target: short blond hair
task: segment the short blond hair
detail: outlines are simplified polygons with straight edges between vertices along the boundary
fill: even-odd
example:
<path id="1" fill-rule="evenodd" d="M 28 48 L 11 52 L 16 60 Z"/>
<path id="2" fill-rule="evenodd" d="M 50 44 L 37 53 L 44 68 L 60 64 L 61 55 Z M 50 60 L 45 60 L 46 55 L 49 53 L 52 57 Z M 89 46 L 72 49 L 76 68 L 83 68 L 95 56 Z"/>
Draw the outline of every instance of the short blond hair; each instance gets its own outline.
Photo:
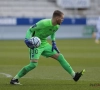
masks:
<path id="1" fill-rule="evenodd" d="M 55 10 L 53 13 L 53 17 L 60 16 L 64 13 L 59 10 Z"/>

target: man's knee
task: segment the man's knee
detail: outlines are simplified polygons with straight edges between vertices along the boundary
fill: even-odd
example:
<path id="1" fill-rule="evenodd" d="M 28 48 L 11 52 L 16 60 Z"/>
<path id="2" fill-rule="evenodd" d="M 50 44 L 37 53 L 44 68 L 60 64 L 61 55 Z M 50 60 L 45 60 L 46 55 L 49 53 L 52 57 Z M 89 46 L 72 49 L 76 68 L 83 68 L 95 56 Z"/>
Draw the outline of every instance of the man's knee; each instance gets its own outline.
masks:
<path id="1" fill-rule="evenodd" d="M 60 53 L 57 59 L 59 62 L 61 59 L 65 59 L 63 55 L 61 54 Z"/>
<path id="2" fill-rule="evenodd" d="M 36 62 L 33 63 L 32 61 L 30 64 L 31 69 L 32 68 L 33 68 L 37 67 L 38 63 Z"/>
<path id="3" fill-rule="evenodd" d="M 33 59 L 35 60 L 30 60 L 31 63 L 38 63 L 38 59 Z"/>
<path id="4" fill-rule="evenodd" d="M 29 71 L 35 68 L 36 66 L 37 68 L 38 63 L 36 62 L 31 62 L 30 64 L 25 67 L 25 69 Z"/>
<path id="5" fill-rule="evenodd" d="M 58 56 L 59 58 L 60 53 L 58 53 L 51 56 L 51 57 L 57 60 Z"/>
<path id="6" fill-rule="evenodd" d="M 57 60 L 59 60 L 59 58 L 64 58 L 64 56 L 60 53 L 58 53 L 54 55 L 51 57 Z"/>

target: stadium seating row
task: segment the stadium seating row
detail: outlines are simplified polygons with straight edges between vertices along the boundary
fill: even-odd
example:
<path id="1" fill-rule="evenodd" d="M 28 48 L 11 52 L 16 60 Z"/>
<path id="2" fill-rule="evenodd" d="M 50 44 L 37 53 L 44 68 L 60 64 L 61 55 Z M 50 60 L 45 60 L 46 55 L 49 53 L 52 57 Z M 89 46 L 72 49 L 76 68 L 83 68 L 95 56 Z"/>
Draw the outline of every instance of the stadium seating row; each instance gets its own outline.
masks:
<path id="1" fill-rule="evenodd" d="M 0 0 L 0 16 L 3 17 L 1 16 L 6 17 L 51 17 L 52 12 L 56 9 L 62 10 L 65 14 L 65 16 L 70 16 L 70 17 L 74 15 L 75 16 L 88 16 L 86 17 L 91 16 L 98 16 L 100 13 L 100 9 L 99 11 L 100 5 L 100 0 L 91 0 L 91 7 L 88 9 L 83 10 L 79 10 L 63 9 L 62 8 L 57 6 L 57 4 L 53 1 L 55 0 Z"/>

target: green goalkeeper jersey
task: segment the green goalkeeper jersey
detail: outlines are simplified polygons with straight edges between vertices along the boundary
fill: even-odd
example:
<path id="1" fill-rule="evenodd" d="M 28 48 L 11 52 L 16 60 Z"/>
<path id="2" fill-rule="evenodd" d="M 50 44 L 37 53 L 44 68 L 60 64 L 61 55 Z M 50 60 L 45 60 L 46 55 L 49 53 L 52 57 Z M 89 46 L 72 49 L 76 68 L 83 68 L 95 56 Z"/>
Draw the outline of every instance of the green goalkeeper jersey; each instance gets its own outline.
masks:
<path id="1" fill-rule="evenodd" d="M 45 19 L 41 20 L 32 26 L 27 30 L 26 37 L 25 38 L 29 39 L 29 37 L 30 39 L 35 31 L 35 35 L 33 36 L 36 36 L 40 38 L 41 40 L 41 45 L 44 46 L 47 42 L 47 37 L 50 36 L 51 36 L 51 40 L 55 40 L 55 32 L 59 29 L 59 25 L 54 25 L 56 26 L 52 25 L 52 19 Z"/>

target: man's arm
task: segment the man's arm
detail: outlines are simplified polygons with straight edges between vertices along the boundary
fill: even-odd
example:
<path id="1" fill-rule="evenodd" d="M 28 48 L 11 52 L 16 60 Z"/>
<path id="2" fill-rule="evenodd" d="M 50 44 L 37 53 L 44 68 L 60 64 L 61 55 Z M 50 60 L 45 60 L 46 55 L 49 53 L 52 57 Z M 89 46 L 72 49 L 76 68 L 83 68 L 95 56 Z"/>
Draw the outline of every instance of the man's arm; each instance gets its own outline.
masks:
<path id="1" fill-rule="evenodd" d="M 57 47 L 56 45 L 55 38 L 55 33 L 51 35 L 52 45 L 52 51 L 55 50 L 59 53 L 60 53 L 60 52 Z"/>
<path id="2" fill-rule="evenodd" d="M 30 38 L 34 36 L 35 36 L 35 32 L 38 30 L 43 28 L 44 26 L 43 22 L 39 22 L 30 27 L 26 34 L 26 37 L 25 38 L 29 39 Z"/>
<path id="3" fill-rule="evenodd" d="M 44 22 L 40 21 L 39 22 L 30 27 L 30 31 L 33 32 L 37 30 L 42 29 L 44 26 Z"/>
<path id="4" fill-rule="evenodd" d="M 55 34 L 54 32 L 51 36 L 51 40 L 54 41 L 55 41 Z"/>
<path id="5" fill-rule="evenodd" d="M 33 49 L 34 48 L 30 39 L 30 38 L 35 36 L 36 29 L 37 30 L 38 30 L 44 27 L 42 27 L 43 25 L 43 23 L 39 23 L 39 22 L 35 24 L 29 28 L 29 31 L 28 29 L 26 35 L 25 39 L 25 43 L 29 48 Z"/>

